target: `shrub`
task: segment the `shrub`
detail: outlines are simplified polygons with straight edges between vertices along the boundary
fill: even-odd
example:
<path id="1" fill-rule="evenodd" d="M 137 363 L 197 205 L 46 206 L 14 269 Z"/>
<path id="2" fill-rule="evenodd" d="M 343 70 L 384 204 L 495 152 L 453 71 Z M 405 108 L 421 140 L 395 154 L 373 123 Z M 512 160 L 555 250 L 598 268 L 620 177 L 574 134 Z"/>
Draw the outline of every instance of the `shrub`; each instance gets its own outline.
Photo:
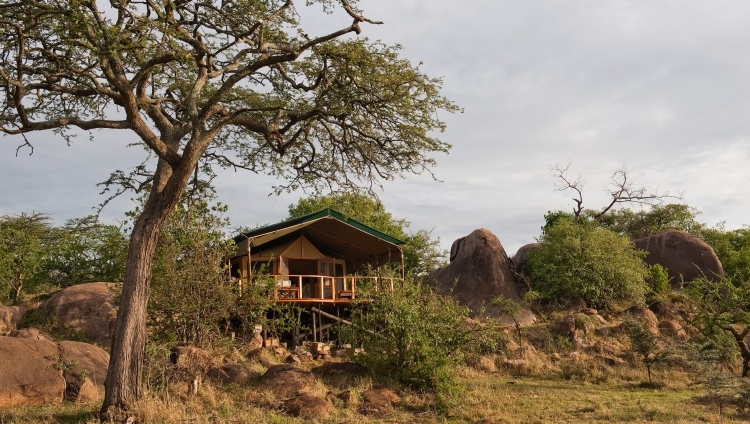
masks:
<path id="1" fill-rule="evenodd" d="M 354 357 L 355 361 L 369 368 L 377 378 L 394 381 L 418 390 L 427 390 L 435 393 L 439 410 L 445 412 L 456 389 L 454 367 L 460 363 L 464 354 L 473 350 L 492 350 L 503 340 L 498 327 L 491 323 L 481 324 L 467 320 L 469 309 L 460 305 L 453 299 L 439 295 L 425 286 L 405 282 L 394 288 L 392 292 L 378 292 L 367 302 L 359 305 L 353 314 L 354 338 L 362 344 L 365 353 Z"/>
<path id="2" fill-rule="evenodd" d="M 648 290 L 646 280 L 648 269 L 642 260 L 644 253 L 634 248 L 630 240 L 611 231 L 600 227 L 593 221 L 575 223 L 572 219 L 563 217 L 547 228 L 540 239 L 541 246 L 530 253 L 527 265 L 532 281 L 532 289 L 539 293 L 540 298 L 548 302 L 561 304 L 583 301 L 589 306 L 598 308 L 609 307 L 621 302 L 640 304 L 644 302 L 644 297 Z"/>
<path id="3" fill-rule="evenodd" d="M 629 317 L 624 321 L 631 344 L 631 352 L 637 356 L 647 368 L 648 380 L 648 385 L 653 385 L 652 376 L 652 366 L 666 359 L 667 352 L 659 348 L 656 335 L 649 330 L 643 323 L 631 317 Z"/>
<path id="4" fill-rule="evenodd" d="M 667 269 L 662 266 L 658 264 L 649 267 L 649 272 L 650 276 L 649 279 L 651 287 L 651 292 L 656 296 L 664 295 L 671 292 L 670 278 L 668 274 Z"/>

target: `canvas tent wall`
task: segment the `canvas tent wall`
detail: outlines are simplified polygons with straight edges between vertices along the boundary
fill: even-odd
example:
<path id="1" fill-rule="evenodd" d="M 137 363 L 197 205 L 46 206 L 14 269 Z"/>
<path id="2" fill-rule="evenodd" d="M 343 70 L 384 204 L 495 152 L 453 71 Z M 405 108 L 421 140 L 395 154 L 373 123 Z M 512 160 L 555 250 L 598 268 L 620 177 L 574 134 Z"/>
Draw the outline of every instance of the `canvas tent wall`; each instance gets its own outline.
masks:
<path id="1" fill-rule="evenodd" d="M 279 257 L 289 248 L 295 249 L 297 245 L 303 254 L 306 248 L 311 252 L 310 246 L 320 255 L 330 258 L 345 260 L 349 270 L 353 271 L 367 265 L 375 267 L 395 262 L 403 264 L 403 255 L 401 247 L 404 242 L 342 215 L 331 209 L 325 209 L 318 212 L 260 228 L 244 233 L 234 238 L 237 248 L 235 259 L 245 256 L 249 261 L 243 265 L 249 273 L 252 262 L 267 262 Z M 274 265 L 279 266 L 277 261 Z"/>

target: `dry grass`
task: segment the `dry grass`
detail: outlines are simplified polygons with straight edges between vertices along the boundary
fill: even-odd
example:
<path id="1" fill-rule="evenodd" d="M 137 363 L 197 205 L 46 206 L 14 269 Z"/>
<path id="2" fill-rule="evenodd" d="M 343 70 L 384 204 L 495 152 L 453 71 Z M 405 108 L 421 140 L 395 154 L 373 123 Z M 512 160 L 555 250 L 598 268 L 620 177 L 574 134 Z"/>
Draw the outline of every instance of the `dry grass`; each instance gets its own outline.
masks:
<path id="1" fill-rule="evenodd" d="M 543 326 L 527 330 L 534 342 L 527 341 L 491 356 L 469 358 L 468 365 L 457 370 L 460 394 L 448 417 L 439 415 L 434 411 L 434 399 L 431 395 L 400 390 L 403 403 L 385 417 L 371 417 L 360 414 L 363 393 L 374 386 L 370 377 L 357 378 L 346 384 L 342 381 L 318 380 L 310 390 L 311 395 L 330 398 L 334 406 L 332 416 L 320 421 L 333 423 L 422 422 L 517 423 L 632 423 L 651 422 L 674 423 L 737 422 L 750 422 L 750 415 L 741 415 L 732 407 L 725 407 L 721 418 L 717 406 L 705 401 L 706 390 L 696 382 L 688 367 L 675 359 L 655 369 L 654 381 L 662 385 L 657 388 L 645 388 L 642 383 L 647 380 L 645 368 L 635 358 L 613 359 L 594 350 L 574 352 L 568 340 L 551 333 Z M 284 400 L 262 390 L 259 379 L 269 365 L 284 360 L 265 351 L 260 356 L 226 345 L 216 351 L 233 361 L 244 363 L 258 378 L 246 386 L 215 386 L 206 382 L 197 395 L 190 396 L 187 383 L 178 378 L 153 378 L 153 385 L 136 407 L 137 418 L 143 423 L 299 423 L 305 420 L 285 415 L 282 406 Z M 0 423 L 97 423 L 98 402 L 80 405 L 65 403 L 55 406 L 18 408 L 0 411 Z M 167 373 L 166 350 L 155 353 L 151 368 L 159 377 L 159 372 Z M 350 389 L 352 402 L 346 403 L 334 396 Z M 308 370 L 323 363 L 315 361 L 298 364 Z M 599 337 L 588 333 L 592 343 Z"/>
<path id="2" fill-rule="evenodd" d="M 606 380 L 597 384 L 586 380 L 566 379 L 554 374 L 543 377 L 514 377 L 505 372 L 487 373 L 468 367 L 458 370 L 463 399 L 447 418 L 431 411 L 431 396 L 405 392 L 403 405 L 387 417 L 368 417 L 358 413 L 360 394 L 370 388 L 372 383 L 367 379 L 362 379 L 353 387 L 354 401 L 348 405 L 335 398 L 333 415 L 323 421 L 332 423 L 369 422 L 455 422 L 488 423 L 607 423 L 634 422 L 693 423 L 719 422 L 719 408 L 697 401 L 706 391 L 690 383 L 690 376 L 679 371 L 659 370 L 655 377 L 666 385 L 657 390 L 640 388 L 643 370 L 626 366 L 614 367 Z M 156 423 L 297 423 L 305 420 L 286 416 L 281 409 L 282 399 L 278 399 L 255 385 L 217 387 L 206 383 L 197 396 L 188 395 L 187 388 L 179 385 L 158 393 L 148 391 L 136 409 L 141 422 Z M 99 403 L 81 404 L 64 403 L 56 406 L 17 408 L 0 412 L 0 423 L 95 423 Z M 750 417 L 725 407 L 723 422 L 748 422 Z M 311 394 L 324 397 L 332 389 L 320 381 L 312 388 Z"/>

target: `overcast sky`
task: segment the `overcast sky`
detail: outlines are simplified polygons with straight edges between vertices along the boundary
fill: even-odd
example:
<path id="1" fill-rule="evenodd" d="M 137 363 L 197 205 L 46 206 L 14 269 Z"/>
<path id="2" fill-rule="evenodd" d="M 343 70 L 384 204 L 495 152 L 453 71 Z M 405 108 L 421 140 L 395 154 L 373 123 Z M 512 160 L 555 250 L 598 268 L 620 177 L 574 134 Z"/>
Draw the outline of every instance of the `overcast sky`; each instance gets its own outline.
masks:
<path id="1" fill-rule="evenodd" d="M 606 202 L 602 189 L 612 172 L 625 165 L 636 182 L 658 189 L 684 192 L 686 202 L 703 212 L 700 219 L 712 225 L 725 220 L 728 229 L 750 224 L 750 119 L 750 1 L 614 1 L 362 0 L 360 6 L 368 17 L 386 22 L 380 26 L 363 25 L 363 36 L 403 45 L 403 55 L 421 66 L 428 75 L 444 79 L 443 94 L 465 109 L 462 114 L 440 116 L 449 124 L 442 138 L 454 146 L 449 155 L 437 156 L 436 181 L 420 175 L 385 184 L 380 198 L 395 216 L 411 220 L 413 228 L 432 228 L 445 247 L 477 228 L 486 227 L 499 237 L 509 255 L 539 235 L 545 211 L 572 208 L 570 197 L 554 191 L 549 166 L 571 160 L 573 170 L 585 174 L 584 206 L 599 207 Z M 31 136 L 36 149 L 31 157 L 26 150 L 15 156 L 18 139 L 5 137 L 0 144 L 0 213 L 48 212 L 59 222 L 88 214 L 102 199 L 96 186 L 114 170 L 136 166 L 145 152 L 123 146 L 134 136 L 112 132 L 97 132 L 92 143 L 82 136 L 69 147 L 52 133 Z M 215 181 L 221 201 L 229 205 L 233 225 L 251 225 L 276 222 L 286 217 L 287 206 L 304 193 L 268 197 L 274 180 L 253 174 L 226 172 Z M 301 0 L 302 20 L 311 35 L 346 25 L 350 19 L 321 13 L 318 6 L 306 8 Z M 131 205 L 126 197 L 106 209 L 102 215 L 105 221 L 118 220 Z"/>

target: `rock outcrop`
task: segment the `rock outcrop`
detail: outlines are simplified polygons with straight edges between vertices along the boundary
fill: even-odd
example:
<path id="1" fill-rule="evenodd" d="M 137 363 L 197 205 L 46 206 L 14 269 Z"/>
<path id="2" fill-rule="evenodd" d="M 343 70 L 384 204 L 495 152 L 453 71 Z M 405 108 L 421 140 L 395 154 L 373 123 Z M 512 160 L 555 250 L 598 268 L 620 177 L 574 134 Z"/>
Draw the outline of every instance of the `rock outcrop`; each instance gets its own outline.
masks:
<path id="1" fill-rule="evenodd" d="M 673 288 L 679 288 L 682 281 L 688 282 L 704 276 L 710 280 L 717 280 L 724 276 L 724 271 L 721 263 L 713 250 L 707 243 L 688 233 L 674 230 L 669 230 L 661 233 L 635 240 L 635 246 L 639 249 L 645 250 L 649 253 L 645 260 L 649 265 L 659 264 L 667 269 Z"/>
<path id="2" fill-rule="evenodd" d="M 654 313 L 647 308 L 640 306 L 633 306 L 624 312 L 629 315 L 633 318 L 641 322 L 651 333 L 655 334 L 659 334 L 658 325 L 658 319 Z"/>
<path id="3" fill-rule="evenodd" d="M 16 329 L 22 318 L 26 310 L 23 306 L 7 306 L 0 304 L 0 335 L 5 335 Z"/>
<path id="4" fill-rule="evenodd" d="M 248 368 L 241 364 L 226 364 L 219 367 L 213 368 L 208 371 L 206 375 L 209 379 L 217 383 L 224 384 L 236 384 L 241 385 L 246 384 L 254 378 L 255 374 L 251 372 Z"/>
<path id="5" fill-rule="evenodd" d="M 287 413 L 295 417 L 299 417 L 316 422 L 319 420 L 324 420 L 329 417 L 333 409 L 333 407 L 330 402 L 326 399 L 308 394 L 300 394 L 300 395 L 284 402 L 283 407 Z"/>
<path id="6" fill-rule="evenodd" d="M 81 333 L 91 341 L 102 345 L 109 346 L 117 313 L 116 300 L 119 294 L 120 284 L 96 282 L 71 286 L 58 292 L 42 304 L 41 308 L 51 315 L 58 323 Z"/>
<path id="7" fill-rule="evenodd" d="M 520 248 L 513 257 L 512 260 L 516 274 L 520 274 L 524 272 L 524 268 L 528 258 L 529 253 L 534 250 L 540 247 L 542 243 L 532 243 L 524 245 Z"/>
<path id="8" fill-rule="evenodd" d="M 43 333 L 39 329 L 28 327 L 30 328 L 25 328 L 17 330 L 12 331 L 9 335 L 11 337 L 30 339 L 40 340 L 53 341 L 53 339 Z"/>
<path id="9" fill-rule="evenodd" d="M 512 264 L 497 237 L 488 230 L 484 229 L 477 229 L 467 236 L 456 240 L 451 247 L 451 262 L 447 267 L 434 271 L 430 276 L 430 280 L 442 294 L 452 296 L 462 303 L 470 307 L 476 315 L 484 307 L 486 315 L 503 319 L 508 323 L 513 323 L 499 308 L 490 304 L 492 299 L 501 295 L 520 304 L 521 300 L 517 292 L 515 278 L 511 268 Z M 533 323 L 536 318 L 530 310 L 522 306 L 520 311 L 516 315 L 516 319 L 523 325 Z"/>
<path id="10" fill-rule="evenodd" d="M 394 406 L 401 402 L 402 398 L 391 389 L 383 388 L 366 390 L 362 395 L 363 401 L 359 411 L 365 415 L 369 415 L 379 417 L 385 416 L 394 409 Z"/>
<path id="11" fill-rule="evenodd" d="M 26 405 L 41 405 L 58 403 L 65 399 L 82 402 L 96 400 L 103 392 L 103 385 L 110 356 L 99 347 L 81 342 L 67 341 L 56 343 L 51 341 L 28 338 L 0 337 L 0 403 L 0 408 L 5 408 Z"/>
<path id="12" fill-rule="evenodd" d="M 343 389 L 351 388 L 356 386 L 360 379 L 367 375 L 367 369 L 363 366 L 353 362 L 327 362 L 320 366 L 311 369 L 312 374 L 332 387 Z"/>
<path id="13" fill-rule="evenodd" d="M 309 391 L 315 383 L 315 379 L 312 373 L 287 364 L 270 366 L 261 379 L 260 389 L 269 391 L 279 398 L 288 398 Z"/>
<path id="14" fill-rule="evenodd" d="M 0 408 L 7 408 L 25 405 L 42 405 L 58 403 L 63 400 L 66 385 L 61 371 L 54 367 L 59 350 L 56 344 L 52 342 L 8 337 L 0 337 L 0 392 Z"/>
<path id="15" fill-rule="evenodd" d="M 64 365 L 63 374 L 66 384 L 65 398 L 72 401 L 85 402 L 95 400 L 104 395 L 104 387 L 110 356 L 106 351 L 92 344 L 74 341 L 62 341 L 58 343 L 59 359 Z"/>

